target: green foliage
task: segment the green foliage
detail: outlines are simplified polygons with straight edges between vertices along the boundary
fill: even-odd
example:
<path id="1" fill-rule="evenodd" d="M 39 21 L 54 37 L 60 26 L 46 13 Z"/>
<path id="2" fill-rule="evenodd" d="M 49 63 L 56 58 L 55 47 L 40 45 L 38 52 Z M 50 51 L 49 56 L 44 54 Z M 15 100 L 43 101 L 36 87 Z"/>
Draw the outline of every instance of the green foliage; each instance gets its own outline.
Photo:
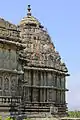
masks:
<path id="1" fill-rule="evenodd" d="M 14 120 L 14 119 L 10 117 L 6 117 L 8 118 L 5 118 L 5 120 Z M 29 118 L 25 118 L 27 119 L 22 119 L 25 120 L 32 120 Z M 0 116 L 0 120 L 2 120 L 2 116 Z"/>
<path id="2" fill-rule="evenodd" d="M 27 119 L 22 119 L 25 120 L 32 120 L 29 118 L 25 118 Z"/>
<path id="3" fill-rule="evenodd" d="M 2 120 L 2 117 L 0 115 L 0 120 Z"/>
<path id="4" fill-rule="evenodd" d="M 69 117 L 76 118 L 80 118 L 80 111 L 69 111 L 68 113 Z"/>
<path id="5" fill-rule="evenodd" d="M 5 118 L 5 120 L 14 120 L 10 117 L 6 117 L 8 118 Z"/>

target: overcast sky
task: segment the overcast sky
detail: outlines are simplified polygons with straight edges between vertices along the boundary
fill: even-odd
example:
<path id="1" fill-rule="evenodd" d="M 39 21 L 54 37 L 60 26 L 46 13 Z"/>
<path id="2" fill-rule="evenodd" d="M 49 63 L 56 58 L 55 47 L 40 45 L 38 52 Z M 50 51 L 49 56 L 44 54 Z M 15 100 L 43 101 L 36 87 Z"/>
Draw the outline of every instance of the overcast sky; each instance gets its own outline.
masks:
<path id="1" fill-rule="evenodd" d="M 27 5 L 30 4 L 32 9 L 32 12 L 33 16 L 34 16 L 39 19 L 39 20 L 45 28 L 47 28 L 50 35 L 55 46 L 57 51 L 59 51 L 60 54 L 62 58 L 66 64 L 71 75 L 71 76 L 67 78 L 67 88 L 70 90 L 67 95 L 69 109 L 79 109 L 80 107 L 80 68 L 80 29 L 80 0 L 1 0 L 0 3 L 0 17 L 5 19 L 15 24 L 19 24 L 19 23 L 24 16 L 26 16 L 27 12 Z"/>

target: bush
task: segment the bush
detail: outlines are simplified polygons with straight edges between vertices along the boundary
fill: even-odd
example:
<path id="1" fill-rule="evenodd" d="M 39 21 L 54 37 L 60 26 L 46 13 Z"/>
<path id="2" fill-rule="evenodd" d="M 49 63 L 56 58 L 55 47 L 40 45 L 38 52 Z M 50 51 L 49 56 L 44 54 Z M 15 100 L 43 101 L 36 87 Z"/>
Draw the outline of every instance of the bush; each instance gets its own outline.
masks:
<path id="1" fill-rule="evenodd" d="M 27 119 L 22 119 L 25 120 L 30 120 L 30 118 L 25 118 Z"/>
<path id="2" fill-rule="evenodd" d="M 0 115 L 0 120 L 2 120 L 2 117 Z"/>
<path id="3" fill-rule="evenodd" d="M 10 117 L 6 117 L 8 118 L 5 118 L 5 120 L 14 120 Z"/>
<path id="4" fill-rule="evenodd" d="M 69 117 L 74 117 L 79 118 L 80 116 L 80 111 L 69 111 L 68 113 Z"/>

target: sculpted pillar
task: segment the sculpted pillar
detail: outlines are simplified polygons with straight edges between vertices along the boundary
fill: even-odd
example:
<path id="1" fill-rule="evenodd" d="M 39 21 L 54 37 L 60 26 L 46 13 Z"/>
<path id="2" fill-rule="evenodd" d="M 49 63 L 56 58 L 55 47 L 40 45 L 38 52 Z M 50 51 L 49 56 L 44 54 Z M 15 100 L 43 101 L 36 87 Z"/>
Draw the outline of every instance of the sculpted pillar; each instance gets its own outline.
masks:
<path id="1" fill-rule="evenodd" d="M 40 92 L 40 102 L 44 101 L 43 100 L 43 89 L 41 87 Z M 41 71 L 41 77 L 40 86 L 43 86 L 43 73 Z"/>

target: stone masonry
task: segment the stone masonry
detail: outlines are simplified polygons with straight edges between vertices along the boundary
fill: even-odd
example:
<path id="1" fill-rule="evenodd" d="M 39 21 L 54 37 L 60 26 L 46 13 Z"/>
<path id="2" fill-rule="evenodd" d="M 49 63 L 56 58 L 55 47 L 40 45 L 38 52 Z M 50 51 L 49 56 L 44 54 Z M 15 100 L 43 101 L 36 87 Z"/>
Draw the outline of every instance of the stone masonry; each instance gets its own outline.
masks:
<path id="1" fill-rule="evenodd" d="M 59 54 L 59 52 L 57 52 L 49 34 L 48 33 L 37 19 L 33 16 L 32 17 L 30 5 L 28 5 L 28 12 L 26 17 L 24 17 L 18 25 L 14 25 L 11 23 L 1 18 L 0 19 L 0 113 L 3 112 L 15 112 L 20 113 L 18 112 L 23 112 L 23 109 L 25 109 L 24 111 L 27 115 L 40 114 L 45 114 L 60 115 L 65 116 L 66 114 L 67 109 L 66 98 L 65 94 L 68 89 L 66 89 L 66 76 L 69 76 L 67 68 L 65 64 L 66 63 L 63 63 Z M 13 111 L 11 111 L 12 109 L 12 105 L 13 107 Z"/>

